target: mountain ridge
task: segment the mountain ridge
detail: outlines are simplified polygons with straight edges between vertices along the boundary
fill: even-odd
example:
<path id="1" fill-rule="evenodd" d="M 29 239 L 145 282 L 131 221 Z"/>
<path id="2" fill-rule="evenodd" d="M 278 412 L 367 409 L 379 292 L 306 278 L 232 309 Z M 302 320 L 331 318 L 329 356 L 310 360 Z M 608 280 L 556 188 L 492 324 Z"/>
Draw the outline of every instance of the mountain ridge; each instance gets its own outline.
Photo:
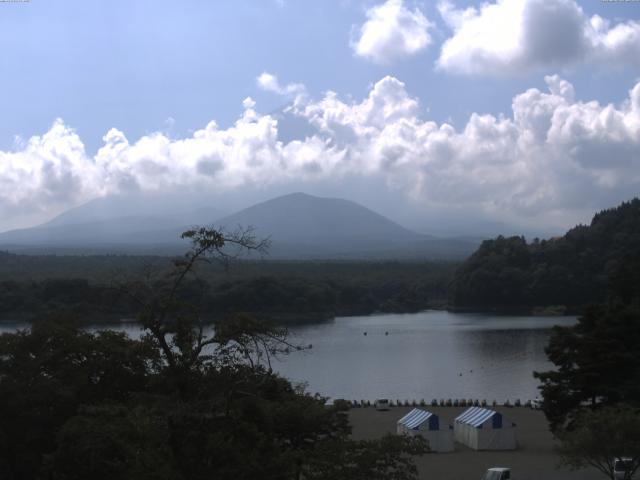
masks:
<path id="1" fill-rule="evenodd" d="M 188 246 L 180 237 L 180 233 L 196 224 L 204 224 L 232 230 L 239 226 L 247 227 L 252 226 L 257 237 L 268 237 L 273 241 L 269 257 L 276 259 L 347 258 L 375 259 L 380 258 L 461 258 L 471 253 L 477 242 L 460 239 L 443 239 L 415 232 L 366 207 L 347 199 L 319 197 L 300 192 L 295 192 L 260 202 L 213 221 L 196 221 L 196 215 L 186 219 L 147 215 L 127 215 L 116 217 L 105 216 L 100 207 L 102 202 L 94 202 L 98 206 L 95 218 L 91 215 L 91 204 L 70 212 L 65 212 L 51 221 L 33 228 L 10 231 L 0 234 L 0 247 L 24 252 L 30 248 L 39 250 L 76 249 L 81 253 L 85 249 L 123 252 L 128 250 L 138 252 L 148 245 L 171 254 L 183 252 Z M 130 213 L 141 211 L 132 208 Z"/>

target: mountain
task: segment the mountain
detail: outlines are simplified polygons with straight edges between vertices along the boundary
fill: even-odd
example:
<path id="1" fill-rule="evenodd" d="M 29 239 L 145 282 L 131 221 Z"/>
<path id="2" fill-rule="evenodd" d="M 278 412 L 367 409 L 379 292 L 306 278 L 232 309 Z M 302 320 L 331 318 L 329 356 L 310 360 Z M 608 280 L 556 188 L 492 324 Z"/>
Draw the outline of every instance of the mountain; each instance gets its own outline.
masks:
<path id="1" fill-rule="evenodd" d="M 298 244 L 344 246 L 362 242 L 368 245 L 402 243 L 418 240 L 421 236 L 362 206 L 347 200 L 331 198 L 322 198 L 300 193 L 292 193 L 252 206 L 216 222 L 227 229 L 239 225 L 252 225 L 258 234 L 270 235 L 273 241 Z"/>
<path id="2" fill-rule="evenodd" d="M 629 265 L 640 263 L 640 199 L 636 198 L 617 207 L 596 213 L 589 225 L 579 225 L 571 229 L 563 236 L 547 240 L 528 242 L 522 237 L 499 237 L 484 242 L 457 270 L 451 292 L 453 305 L 460 308 L 483 309 L 501 309 L 558 306 L 565 306 L 572 310 L 579 310 L 587 304 L 604 302 L 610 283 L 616 279 L 629 276 L 622 270 L 629 269 Z"/>
<path id="3" fill-rule="evenodd" d="M 276 259 L 301 259 L 324 258 L 344 259 L 411 258 L 462 258 L 470 253 L 479 243 L 465 239 L 443 239 L 414 232 L 369 209 L 348 200 L 317 197 L 301 193 L 294 193 L 259 203 L 213 222 L 215 210 L 206 206 L 188 211 L 179 205 L 171 205 L 161 198 L 156 206 L 148 200 L 140 206 L 133 198 L 100 199 L 71 210 L 38 227 L 0 233 L 0 248 L 27 253 L 59 252 L 64 253 L 179 253 L 185 250 L 187 244 L 179 239 L 180 233 L 195 224 L 213 224 L 228 230 L 252 226 L 257 237 L 270 237 L 272 244 L 268 257 Z"/>
<path id="4" fill-rule="evenodd" d="M 118 223 L 121 218 L 134 218 L 155 220 L 159 228 L 164 221 L 164 227 L 196 223 L 210 223 L 225 214 L 221 208 L 208 206 L 206 199 L 192 196 L 172 193 L 166 194 L 150 194 L 123 194 L 115 196 L 109 196 L 95 199 L 84 204 L 66 211 L 37 228 L 44 228 L 67 225 L 76 225 L 95 222 L 106 223 L 115 222 L 113 230 L 118 231 Z"/>
<path id="5" fill-rule="evenodd" d="M 56 221 L 32 228 L 14 230 L 0 234 L 0 245 L 55 247 L 105 246 L 112 244 L 152 244 L 175 243 L 180 233 L 175 220 L 159 217 L 126 216 L 73 223 L 60 223 Z"/>
<path id="6" fill-rule="evenodd" d="M 425 258 L 460 258 L 468 255 L 477 243 L 461 239 L 442 239 L 417 233 L 403 227 L 381 215 L 354 202 L 342 199 L 317 197 L 301 193 L 293 193 L 257 204 L 220 220 L 216 224 L 230 231 L 239 226 L 253 226 L 257 237 L 269 237 L 272 243 L 269 257 L 276 258 Z"/>
<path id="7" fill-rule="evenodd" d="M 13 251 L 28 253 L 134 253 L 138 254 L 151 253 L 158 254 L 177 253 L 186 249 L 186 244 L 178 239 L 188 225 L 201 224 L 210 224 L 224 214 L 222 209 L 205 205 L 197 206 L 198 202 L 190 195 L 164 194 L 125 194 L 96 199 L 66 211 L 47 222 L 32 228 L 18 229 L 0 233 L 0 247 Z"/>

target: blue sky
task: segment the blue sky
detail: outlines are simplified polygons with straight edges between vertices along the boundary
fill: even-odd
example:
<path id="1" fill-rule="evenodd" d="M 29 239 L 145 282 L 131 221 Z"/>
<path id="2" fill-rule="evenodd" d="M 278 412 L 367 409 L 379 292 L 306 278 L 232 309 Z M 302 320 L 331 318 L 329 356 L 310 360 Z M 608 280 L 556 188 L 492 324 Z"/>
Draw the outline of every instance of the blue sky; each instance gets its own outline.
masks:
<path id="1" fill-rule="evenodd" d="M 415 209 L 414 224 L 422 211 L 465 212 L 518 223 L 566 225 L 639 189 L 633 173 L 638 171 L 636 118 L 629 92 L 640 78 L 640 2 L 607 2 L 563 0 L 521 0 L 525 13 L 511 0 L 482 3 L 467 1 L 439 2 L 341 0 L 316 2 L 284 0 L 226 1 L 32 1 L 24 3 L 0 3 L 0 40 L 4 47 L 0 62 L 0 184 L 26 190 L 22 196 L 0 191 L 0 211 L 6 217 L 5 228 L 36 222 L 95 197 L 121 192 L 126 182 L 106 180 L 127 174 L 137 189 L 180 188 L 202 184 L 185 173 L 183 184 L 137 177 L 136 167 L 147 175 L 157 153 L 144 153 L 144 169 L 134 151 L 107 159 L 110 166 L 95 172 L 97 150 L 106 146 L 103 137 L 114 128 L 125 137 L 129 149 L 142 139 L 162 136 L 168 142 L 190 139 L 214 120 L 221 131 L 233 126 L 248 111 L 243 99 L 252 97 L 251 110 L 259 119 L 299 99 L 299 108 L 291 114 L 313 125 L 328 151 L 310 142 L 284 155 L 290 164 L 300 161 L 300 152 L 315 149 L 316 161 L 323 175 L 309 179 L 298 172 L 267 169 L 275 177 L 287 177 L 286 189 L 304 189 L 305 185 L 345 186 L 368 174 L 374 183 L 382 180 L 401 205 Z M 626 127 L 625 133 L 595 130 L 581 137 L 589 147 L 563 137 L 541 155 L 559 155 L 556 146 L 571 144 L 570 157 L 582 148 L 601 149 L 603 163 L 609 151 L 627 157 L 618 165 L 595 165 L 591 159 L 580 172 L 569 171 L 576 165 L 561 166 L 550 180 L 543 171 L 532 186 L 526 180 L 532 165 L 519 166 L 517 152 L 506 160 L 502 151 L 484 149 L 478 172 L 490 175 L 477 181 L 496 192 L 452 198 L 442 193 L 454 187 L 467 192 L 466 180 L 453 177 L 454 171 L 464 171 L 469 154 L 456 149 L 449 157 L 461 157 L 460 163 L 443 165 L 432 153 L 434 139 L 419 138 L 417 147 L 402 145 L 421 160 L 404 158 L 388 170 L 384 159 L 351 170 L 340 165 L 355 156 L 356 145 L 344 143 L 326 119 L 335 114 L 322 101 L 331 90 L 344 105 L 353 107 L 368 99 L 376 84 L 387 77 L 398 81 L 386 90 L 396 100 L 404 95 L 416 103 L 402 114 L 419 118 L 417 128 L 432 120 L 438 128 L 449 123 L 462 136 L 474 114 L 514 119 L 513 99 L 533 88 L 548 93 L 547 75 L 572 84 L 571 104 L 612 103 Z M 365 124 L 355 124 L 352 110 L 342 121 L 354 132 L 360 155 L 375 155 L 377 142 Z M 215 180 L 226 189 L 257 187 L 260 182 L 244 167 Z M 545 190 L 545 182 L 572 181 L 581 174 L 571 195 Z M 393 144 L 391 127 L 399 117 L 385 117 L 385 125 L 374 125 Z M 265 72 L 278 79 L 278 89 L 262 87 L 256 79 Z M 194 166 L 199 160 L 173 155 L 165 161 Z M 501 183 L 513 184 L 518 174 L 523 175 L 519 189 L 503 191 Z M 66 146 L 53 147 L 42 139 L 48 132 Z M 507 31 L 516 23 L 521 31 L 493 38 L 491 32 Z M 508 161 L 510 171 L 501 180 L 498 165 Z M 515 38 L 521 39 L 520 49 L 502 48 Z M 581 191 L 593 193 L 594 201 L 580 202 Z M 413 171 L 419 172 L 420 185 L 407 183 Z M 30 183 L 19 179 L 36 176 L 46 179 Z M 341 160 L 323 161 L 341 151 Z M 251 151 L 240 161 L 252 164 Z M 504 138 L 514 139 L 504 125 Z M 114 174 L 114 165 L 126 165 Z M 527 136 L 519 129 L 520 143 Z M 29 146 L 32 136 L 41 139 Z M 367 203 L 366 194 L 356 199 Z"/>
<path id="2" fill-rule="evenodd" d="M 15 134 L 25 137 L 45 132 L 56 118 L 62 118 L 79 133 L 91 151 L 102 144 L 102 136 L 113 126 L 136 138 L 156 130 L 167 129 L 167 119 L 173 119 L 175 136 L 200 128 L 213 118 L 222 126 L 231 124 L 242 111 L 241 101 L 248 96 L 256 97 L 259 111 L 267 113 L 282 106 L 282 98 L 260 92 L 254 80 L 262 71 L 272 72 L 286 82 L 302 82 L 316 96 L 329 89 L 359 99 L 367 94 L 367 86 L 388 74 L 405 81 L 409 92 L 421 99 L 427 117 L 464 123 L 471 112 L 501 113 L 508 109 L 515 94 L 527 88 L 545 85 L 540 72 L 503 78 L 481 78 L 446 74 L 433 71 L 438 48 L 429 48 L 411 58 L 380 66 L 355 56 L 349 45 L 352 29 L 363 22 L 366 10 L 376 2 L 339 1 L 316 2 L 263 0 L 257 1 L 139 1 L 115 0 L 48 2 L 33 0 L 28 3 L 0 5 L 0 38 L 5 48 L 0 63 L 4 75 L 0 95 L 0 147 L 11 148 Z M 624 72 L 585 67 L 566 75 L 583 97 L 616 102 L 622 101 L 639 72 L 631 68 Z M 640 4 L 626 3 L 582 2 L 585 12 L 609 17 L 640 19 Z M 422 11 L 439 26 L 433 42 L 442 41 L 446 35 L 434 2 L 422 2 Z"/>

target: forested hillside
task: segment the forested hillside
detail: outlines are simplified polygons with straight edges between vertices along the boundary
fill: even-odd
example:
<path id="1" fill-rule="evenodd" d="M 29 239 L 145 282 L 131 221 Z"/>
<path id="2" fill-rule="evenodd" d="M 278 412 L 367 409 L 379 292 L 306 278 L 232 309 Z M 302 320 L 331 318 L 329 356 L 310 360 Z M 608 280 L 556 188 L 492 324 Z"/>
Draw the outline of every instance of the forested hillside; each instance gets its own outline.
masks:
<path id="1" fill-rule="evenodd" d="M 204 316 L 214 318 L 232 312 L 252 312 L 278 321 L 295 322 L 328 318 L 338 315 L 366 314 L 376 312 L 411 312 L 446 303 L 447 289 L 457 264 L 443 262 L 303 262 L 235 261 L 226 270 L 216 263 L 202 265 L 198 279 L 192 279 L 181 286 L 181 298 L 197 304 Z M 58 309 L 70 310 L 86 321 L 104 321 L 135 317 L 138 306 L 122 288 L 132 281 L 162 279 L 170 268 L 171 259 L 167 257 L 104 256 L 34 256 L 0 253 L 0 320 L 30 319 Z"/>
<path id="2" fill-rule="evenodd" d="M 590 303 L 598 303 L 605 300 L 609 278 L 624 265 L 640 256 L 640 200 L 636 198 L 615 208 L 596 213 L 589 225 L 580 225 L 568 231 L 563 237 L 529 242 L 522 237 L 501 237 L 483 242 L 477 251 L 461 265 L 457 271 L 451 287 L 451 303 L 457 308 L 490 309 L 515 309 L 563 305 L 572 310 L 578 309 Z"/>

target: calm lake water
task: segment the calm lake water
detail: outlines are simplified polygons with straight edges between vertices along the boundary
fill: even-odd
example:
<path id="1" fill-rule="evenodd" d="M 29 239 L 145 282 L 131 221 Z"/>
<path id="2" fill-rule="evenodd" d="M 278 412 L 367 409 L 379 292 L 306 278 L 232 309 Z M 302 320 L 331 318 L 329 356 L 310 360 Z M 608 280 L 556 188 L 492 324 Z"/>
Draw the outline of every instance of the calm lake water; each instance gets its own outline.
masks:
<path id="1" fill-rule="evenodd" d="M 536 317 L 496 316 L 481 314 L 458 314 L 439 311 L 429 311 L 415 314 L 366 316 L 337 318 L 331 323 L 307 326 L 291 329 L 292 338 L 302 344 L 313 344 L 311 351 L 292 354 L 277 365 L 278 371 L 294 381 L 308 381 L 310 391 L 336 398 L 359 399 L 373 399 L 383 397 L 397 399 L 474 398 L 500 401 L 536 398 L 538 382 L 532 377 L 532 372 L 551 368 L 544 351 L 553 325 L 573 325 L 576 321 L 576 317 Z"/>
<path id="2" fill-rule="evenodd" d="M 438 311 L 429 311 L 415 314 L 390 314 L 355 317 L 338 317 L 332 322 L 290 328 L 292 342 L 314 347 L 309 351 L 295 352 L 274 363 L 274 369 L 295 382 L 307 382 L 309 391 L 335 398 L 360 399 L 390 398 L 394 400 L 465 398 L 496 400 L 530 399 L 537 396 L 537 383 L 531 372 L 551 369 L 544 353 L 552 325 L 574 325 L 576 317 L 499 316 L 482 314 L 461 314 Z M 125 324 L 114 327 L 135 337 L 140 334 L 140 327 L 134 324 Z M 16 330 L 26 324 L 0 324 L 0 332 Z"/>

